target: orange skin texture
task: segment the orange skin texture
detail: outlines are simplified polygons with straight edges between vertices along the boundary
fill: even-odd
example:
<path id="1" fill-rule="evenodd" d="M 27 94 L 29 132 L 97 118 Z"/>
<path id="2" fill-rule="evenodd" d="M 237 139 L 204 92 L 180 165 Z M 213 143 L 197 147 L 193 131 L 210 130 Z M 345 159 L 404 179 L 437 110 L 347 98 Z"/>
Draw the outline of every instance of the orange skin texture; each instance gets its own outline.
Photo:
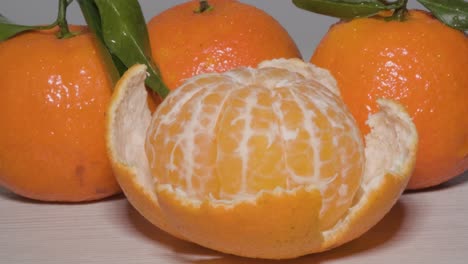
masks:
<path id="1" fill-rule="evenodd" d="M 253 6 L 230 0 L 212 0 L 208 2 L 213 8 L 202 13 L 194 13 L 199 7 L 199 1 L 190 1 L 173 7 L 152 18 L 148 24 L 148 28 L 153 58 L 159 67 L 164 81 L 171 90 L 176 88 L 186 79 L 194 75 L 209 72 L 223 72 L 241 66 L 256 66 L 260 61 L 276 58 L 301 58 L 300 52 L 295 43 L 284 28 L 272 17 L 263 11 Z"/>
<path id="2" fill-rule="evenodd" d="M 415 170 L 407 189 L 418 189 L 438 185 L 460 174 L 468 169 L 468 76 L 468 40 L 465 34 L 444 25 L 426 12 L 411 10 L 406 20 L 402 22 L 394 21 L 387 22 L 381 19 L 365 18 L 334 24 L 318 46 L 310 61 L 320 67 L 327 68 L 336 78 L 344 100 L 365 135 L 369 129 L 364 122 L 370 113 L 377 111 L 376 98 L 392 98 L 403 104 L 414 121 L 420 136 L 420 141 Z"/>
<path id="3" fill-rule="evenodd" d="M 56 30 L 24 33 L 6 41 L 0 43 L 0 71 L 3 75 L 0 79 L 0 185 L 20 195 L 37 200 L 70 202 L 101 199 L 121 191 L 112 173 L 110 163 L 107 157 L 104 137 L 105 127 L 105 112 L 111 96 L 112 82 L 92 36 L 85 27 L 71 27 L 72 31 L 84 31 L 76 37 L 60 40 L 55 35 Z"/>

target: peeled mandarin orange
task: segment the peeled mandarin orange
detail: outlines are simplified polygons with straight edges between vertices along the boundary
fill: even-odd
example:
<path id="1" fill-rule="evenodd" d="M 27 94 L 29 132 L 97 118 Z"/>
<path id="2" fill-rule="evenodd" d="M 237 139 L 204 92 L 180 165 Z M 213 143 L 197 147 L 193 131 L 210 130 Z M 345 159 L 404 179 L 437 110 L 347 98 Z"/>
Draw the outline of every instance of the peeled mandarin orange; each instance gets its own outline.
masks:
<path id="1" fill-rule="evenodd" d="M 292 258 L 336 247 L 361 235 L 379 221 L 391 208 L 405 188 L 414 165 L 417 143 L 417 133 L 414 125 L 402 106 L 390 100 L 378 100 L 381 111 L 368 118 L 371 131 L 366 137 L 366 149 L 357 125 L 341 99 L 334 80 L 328 72 L 298 59 L 280 59 L 261 62 L 257 68 L 242 67 L 223 73 L 202 74 L 192 77 L 167 97 L 152 115 L 145 103 L 148 96 L 144 87 L 145 66 L 135 65 L 119 81 L 112 99 L 107 122 L 107 141 L 110 158 L 118 181 L 129 200 L 139 212 L 157 226 L 176 236 L 222 252 L 248 257 L 277 259 Z"/>

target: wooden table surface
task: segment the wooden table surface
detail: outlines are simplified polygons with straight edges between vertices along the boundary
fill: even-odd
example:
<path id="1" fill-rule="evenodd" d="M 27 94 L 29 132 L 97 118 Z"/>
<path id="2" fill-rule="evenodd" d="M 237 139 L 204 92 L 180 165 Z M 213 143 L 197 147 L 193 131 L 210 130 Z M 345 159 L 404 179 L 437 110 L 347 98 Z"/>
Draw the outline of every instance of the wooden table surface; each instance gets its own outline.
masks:
<path id="1" fill-rule="evenodd" d="M 223 254 L 174 238 L 153 226 L 132 208 L 122 194 L 100 202 L 73 204 L 42 203 L 20 198 L 0 188 L 0 263 L 10 264 L 17 263 L 58 263 L 62 264 L 77 263 L 113 263 L 195 263 L 200 264 L 281 263 L 296 264 L 315 263 L 320 264 L 342 263 L 351 264 L 355 263 L 442 264 L 468 263 L 468 172 L 439 187 L 417 192 L 406 192 L 385 218 L 367 233 L 358 239 L 333 250 L 296 259 L 277 262 L 242 258 Z"/>

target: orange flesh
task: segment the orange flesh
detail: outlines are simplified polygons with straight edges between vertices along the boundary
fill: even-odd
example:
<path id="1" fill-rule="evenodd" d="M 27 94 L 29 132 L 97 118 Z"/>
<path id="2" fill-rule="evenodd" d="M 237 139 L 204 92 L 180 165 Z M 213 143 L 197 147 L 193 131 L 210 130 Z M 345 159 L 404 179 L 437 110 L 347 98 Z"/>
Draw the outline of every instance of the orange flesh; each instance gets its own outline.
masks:
<path id="1" fill-rule="evenodd" d="M 353 119 L 336 96 L 324 87 L 312 87 L 306 83 L 291 85 L 299 76 L 289 74 L 286 70 L 267 68 L 256 72 L 244 69 L 227 75 L 205 75 L 176 89 L 178 95 L 163 103 L 154 115 L 148 134 L 145 148 L 152 174 L 160 184 L 168 184 L 176 186 L 190 197 L 198 200 L 213 199 L 229 201 L 252 197 L 262 191 L 285 190 L 313 186 L 320 190 L 324 201 L 322 212 L 326 226 L 335 223 L 348 207 L 359 185 L 363 170 L 363 149 L 361 138 Z M 281 85 L 280 80 L 290 84 Z"/>

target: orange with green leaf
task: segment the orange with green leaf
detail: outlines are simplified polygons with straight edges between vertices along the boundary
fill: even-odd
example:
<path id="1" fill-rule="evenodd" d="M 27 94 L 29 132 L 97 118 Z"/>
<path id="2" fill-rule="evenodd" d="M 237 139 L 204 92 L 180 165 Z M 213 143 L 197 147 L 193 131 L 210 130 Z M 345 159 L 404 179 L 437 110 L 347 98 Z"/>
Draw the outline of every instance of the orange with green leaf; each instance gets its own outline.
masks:
<path id="1" fill-rule="evenodd" d="M 346 19 L 332 26 L 319 44 L 310 60 L 314 64 L 329 70 L 336 78 L 345 102 L 356 119 L 362 131 L 369 131 L 365 122 L 369 114 L 377 111 L 376 98 L 393 98 L 404 105 L 414 120 L 420 136 L 420 143 L 415 171 L 408 186 L 409 189 L 420 189 L 440 184 L 468 170 L 468 76 L 465 71 L 468 67 L 468 38 L 461 30 L 468 30 L 467 12 L 468 3 L 463 1 L 419 1 L 431 10 L 432 14 L 425 11 L 407 10 L 406 5 L 407 1 L 394 1 L 388 5 L 380 1 L 320 1 L 294 0 L 295 4 L 305 9 Z M 347 9 L 339 8 L 346 5 Z"/>
<path id="2" fill-rule="evenodd" d="M 122 191 L 115 179 L 107 154 L 104 137 L 106 112 L 114 84 L 118 77 L 117 68 L 121 72 L 126 70 L 125 65 L 133 65 L 136 61 L 148 63 L 148 85 L 165 97 L 168 91 L 157 76 L 158 71 L 149 58 L 149 51 L 143 48 L 145 41 L 149 45 L 145 22 L 137 1 L 78 1 L 89 26 L 67 26 L 66 11 L 71 1 L 60 0 L 57 20 L 49 25 L 39 26 L 17 25 L 9 22 L 4 17 L 0 17 L 0 55 L 2 62 L 0 69 L 4 74 L 0 81 L 0 122 L 2 126 L 0 133 L 0 184 L 15 193 L 25 197 L 45 201 L 76 202 L 102 199 Z M 124 18 L 126 12 L 131 15 Z M 119 14 L 112 13 L 119 9 Z M 117 47 L 109 44 L 118 43 Z"/>
<path id="3" fill-rule="evenodd" d="M 100 199 L 118 193 L 120 189 L 114 177 L 106 152 L 104 137 L 104 127 L 105 112 L 111 96 L 113 82 L 102 57 L 96 40 L 86 27 L 68 26 L 63 16 L 59 16 L 57 22 L 49 26 L 30 30 L 0 43 L 0 52 L 2 77 L 0 81 L 0 122 L 2 126 L 0 133 L 0 184 L 16 193 L 29 198 L 47 201 L 62 201 L 73 202 Z"/>

